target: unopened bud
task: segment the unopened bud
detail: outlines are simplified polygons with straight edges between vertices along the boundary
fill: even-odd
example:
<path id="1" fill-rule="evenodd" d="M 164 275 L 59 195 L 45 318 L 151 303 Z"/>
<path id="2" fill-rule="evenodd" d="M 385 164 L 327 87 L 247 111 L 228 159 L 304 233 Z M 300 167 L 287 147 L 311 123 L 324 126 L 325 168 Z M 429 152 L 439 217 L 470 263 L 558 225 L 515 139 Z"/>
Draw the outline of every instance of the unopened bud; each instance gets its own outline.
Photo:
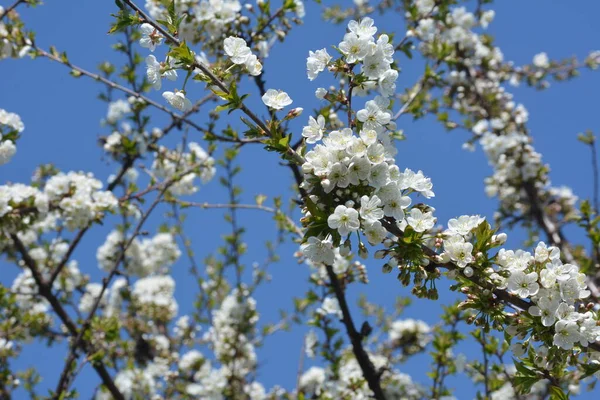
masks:
<path id="1" fill-rule="evenodd" d="M 284 120 L 288 120 L 293 119 L 301 115 L 303 111 L 303 109 L 302 107 L 298 107 L 289 111 Z"/>
<path id="2" fill-rule="evenodd" d="M 339 252 L 342 257 L 347 257 L 349 254 L 351 250 L 351 242 L 349 239 L 344 242 L 344 244 L 339 248 Z"/>
<path id="3" fill-rule="evenodd" d="M 507 234 L 505 233 L 500 233 L 500 234 L 492 236 L 492 242 L 493 242 L 498 245 L 501 245 L 505 243 L 507 239 Z"/>
<path id="4" fill-rule="evenodd" d="M 362 243 L 359 244 L 359 249 L 358 253 L 361 258 L 364 259 L 368 258 L 368 250 L 364 244 Z"/>
<path id="5" fill-rule="evenodd" d="M 381 259 L 385 258 L 385 257 L 387 253 L 385 250 L 377 250 L 374 255 L 374 258 L 377 259 Z"/>

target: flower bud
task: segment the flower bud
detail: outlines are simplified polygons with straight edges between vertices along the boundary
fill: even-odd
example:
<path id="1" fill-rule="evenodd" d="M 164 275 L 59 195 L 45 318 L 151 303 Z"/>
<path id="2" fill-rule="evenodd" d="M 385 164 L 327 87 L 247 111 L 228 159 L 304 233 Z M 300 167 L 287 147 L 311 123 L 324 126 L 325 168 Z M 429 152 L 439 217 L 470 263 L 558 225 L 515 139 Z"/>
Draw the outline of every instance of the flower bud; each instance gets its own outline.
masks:
<path id="1" fill-rule="evenodd" d="M 303 111 L 303 109 L 302 107 L 298 107 L 289 111 L 284 120 L 288 120 L 293 119 L 301 115 Z"/>
<path id="2" fill-rule="evenodd" d="M 377 259 L 381 259 L 385 258 L 385 257 L 387 253 L 385 250 L 377 250 L 374 255 L 374 258 Z"/>
<path id="3" fill-rule="evenodd" d="M 363 259 L 369 258 L 368 257 L 368 250 L 364 244 L 362 243 L 359 244 L 359 248 L 358 255 Z"/>
<path id="4" fill-rule="evenodd" d="M 500 234 L 492 236 L 492 242 L 497 245 L 501 245 L 505 243 L 507 239 L 507 234 L 505 233 L 500 233 Z"/>
<path id="5" fill-rule="evenodd" d="M 351 250 L 351 242 L 348 238 L 339 249 L 339 252 L 342 257 L 347 257 L 349 254 Z"/>

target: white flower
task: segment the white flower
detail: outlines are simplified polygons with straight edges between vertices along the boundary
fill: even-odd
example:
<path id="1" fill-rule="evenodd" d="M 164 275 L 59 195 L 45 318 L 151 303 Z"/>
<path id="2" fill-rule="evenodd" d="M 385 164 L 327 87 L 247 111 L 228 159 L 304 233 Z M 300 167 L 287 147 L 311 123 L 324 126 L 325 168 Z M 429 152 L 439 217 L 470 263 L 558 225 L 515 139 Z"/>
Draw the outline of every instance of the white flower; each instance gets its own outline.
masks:
<path id="1" fill-rule="evenodd" d="M 339 303 L 337 299 L 332 297 L 326 297 L 323 302 L 321 307 L 316 311 L 320 314 L 324 315 L 333 314 L 340 318 L 341 320 L 342 316 L 342 312 L 340 308 Z"/>
<path id="2" fill-rule="evenodd" d="M 370 198 L 365 195 L 361 197 L 361 201 L 360 216 L 366 221 L 370 223 L 380 220 L 384 217 L 384 213 L 381 207 L 381 201 L 378 196 L 374 195 Z"/>
<path id="3" fill-rule="evenodd" d="M 306 355 L 310 358 L 314 358 L 315 356 L 315 352 L 316 346 L 318 343 L 318 338 L 316 333 L 312 330 L 310 330 L 308 334 L 305 337 L 305 346 L 304 344 Z"/>
<path id="4" fill-rule="evenodd" d="M 150 55 L 146 58 L 147 70 L 146 69 L 148 81 L 153 85 L 154 90 L 159 90 L 161 87 L 161 66 L 154 55 Z"/>
<path id="5" fill-rule="evenodd" d="M 385 201 L 384 207 L 383 209 L 385 216 L 391 217 L 395 218 L 398 222 L 402 221 L 404 218 L 404 209 L 410 205 L 411 201 L 410 197 L 406 196 L 401 196 L 398 191 L 397 195 Z"/>
<path id="6" fill-rule="evenodd" d="M 365 180 L 369 177 L 371 170 L 371 164 L 365 157 L 354 156 L 350 160 L 348 168 L 348 177 L 351 184 L 355 185 L 359 184 L 361 180 Z"/>
<path id="7" fill-rule="evenodd" d="M 163 97 L 168 101 L 170 105 L 179 110 L 183 112 L 187 112 L 192 108 L 192 104 L 190 100 L 186 98 L 184 93 L 182 91 L 178 91 L 174 93 L 169 91 L 163 92 Z"/>
<path id="8" fill-rule="evenodd" d="M 358 230 L 360 226 L 359 219 L 359 215 L 357 211 L 353 208 L 349 208 L 343 205 L 338 205 L 335 210 L 333 214 L 328 217 L 328 226 L 332 229 L 337 229 L 342 238 L 346 237 L 350 233 Z"/>
<path id="9" fill-rule="evenodd" d="M 542 52 L 543 53 L 536 54 L 533 59 L 533 63 L 535 67 L 541 68 L 545 68 L 549 67 L 549 59 L 546 53 Z"/>
<path id="10" fill-rule="evenodd" d="M 307 72 L 309 80 L 313 80 L 317 77 L 319 73 L 323 71 L 327 66 L 332 57 L 328 53 L 326 49 L 322 49 L 315 52 L 309 51 L 309 56 L 307 59 Z"/>
<path id="11" fill-rule="evenodd" d="M 556 259 L 559 259 L 560 255 L 560 251 L 557 247 L 553 246 L 548 247 L 544 242 L 539 242 L 535 250 L 535 262 L 544 262 L 549 259 L 552 261 Z"/>
<path id="12" fill-rule="evenodd" d="M 307 242 L 302 244 L 300 248 L 303 254 L 307 257 L 313 262 L 317 263 L 321 262 L 329 265 L 333 264 L 334 260 L 334 255 L 332 243 L 330 239 L 322 240 L 313 236 L 308 238 Z"/>
<path id="13" fill-rule="evenodd" d="M 527 274 L 522 271 L 513 271 L 510 276 L 508 280 L 508 290 L 522 298 L 526 298 L 535 295 L 539 290 L 539 285 L 537 282 L 538 277 L 537 273 L 533 272 Z"/>
<path id="14" fill-rule="evenodd" d="M 371 55 L 367 55 L 364 60 L 362 67 L 362 71 L 369 79 L 378 80 L 385 72 L 389 70 L 390 64 L 389 64 L 381 51 L 377 51 Z"/>
<path id="15" fill-rule="evenodd" d="M 273 109 L 278 110 L 282 109 L 286 106 L 290 105 L 292 102 L 292 100 L 286 92 L 279 90 L 272 89 L 268 89 L 266 93 L 262 96 L 262 100 L 264 104 Z"/>
<path id="16" fill-rule="evenodd" d="M 510 250 L 501 249 L 498 253 L 497 258 L 497 264 L 511 271 L 522 271 L 526 269 L 533 260 L 533 258 L 530 253 L 522 250 L 518 250 L 514 252 Z"/>
<path id="17" fill-rule="evenodd" d="M 322 88 L 317 88 L 315 92 L 315 97 L 320 100 L 324 99 L 328 91 L 326 89 Z"/>
<path id="18" fill-rule="evenodd" d="M 309 118 L 309 125 L 304 127 L 302 132 L 302 136 L 306 138 L 306 142 L 312 144 L 322 139 L 325 128 L 325 120 L 323 116 L 319 115 L 316 120 L 311 115 Z"/>
<path id="19" fill-rule="evenodd" d="M 448 223 L 448 231 L 453 234 L 458 234 L 464 236 L 468 234 L 473 229 L 475 228 L 486 219 L 477 215 L 471 216 L 464 215 L 456 219 L 450 219 Z"/>
<path id="20" fill-rule="evenodd" d="M 531 306 L 528 311 L 532 315 L 541 317 L 542 324 L 545 326 L 551 326 L 556 322 L 556 318 L 555 314 L 558 308 L 559 304 L 558 300 L 554 299 L 550 299 L 547 297 L 541 297 L 538 301 L 536 306 Z"/>
<path id="21" fill-rule="evenodd" d="M 147 48 L 152 52 L 156 49 L 156 46 L 160 44 L 163 38 L 163 36 L 151 25 L 147 23 L 143 23 L 140 27 L 141 32 L 143 37 L 139 40 L 139 43 L 142 47 Z"/>
<path id="22" fill-rule="evenodd" d="M 366 222 L 364 228 L 364 232 L 367 238 L 368 242 L 372 245 L 376 245 L 382 242 L 386 238 L 387 232 L 385 228 L 382 225 L 380 221 L 377 220 L 372 222 Z"/>
<path id="23" fill-rule="evenodd" d="M 389 97 L 393 96 L 396 91 L 396 81 L 398 77 L 398 71 L 391 69 L 387 69 L 379 78 L 379 90 L 382 96 Z"/>
<path id="24" fill-rule="evenodd" d="M 256 55 L 251 54 L 246 60 L 245 65 L 247 70 L 249 74 L 253 76 L 257 76 L 261 74 L 263 66 L 262 65 L 258 59 Z"/>
<path id="25" fill-rule="evenodd" d="M 340 42 L 338 46 L 340 50 L 346 57 L 346 63 L 353 64 L 363 59 L 368 54 L 370 47 L 370 43 L 368 39 L 359 38 L 356 34 L 352 33 L 348 33 L 344 36 L 344 40 Z"/>
<path id="26" fill-rule="evenodd" d="M 480 21 L 482 28 L 486 29 L 488 26 L 493 20 L 495 16 L 495 11 L 493 10 L 487 10 L 481 14 Z"/>
<path id="27" fill-rule="evenodd" d="M 19 115 L 15 113 L 8 112 L 0 108 L 0 125 L 5 125 L 12 129 L 20 133 L 24 130 L 24 125 Z"/>
<path id="28" fill-rule="evenodd" d="M 298 382 L 298 387 L 305 393 L 318 393 L 320 389 L 326 381 L 326 373 L 324 369 L 320 367 L 313 366 L 303 373 Z"/>
<path id="29" fill-rule="evenodd" d="M 109 103 L 107 115 L 107 121 L 112 124 L 118 121 L 123 118 L 125 114 L 129 113 L 131 110 L 130 104 L 126 100 L 120 99 L 113 102 Z"/>
<path id="30" fill-rule="evenodd" d="M 407 168 L 403 173 L 401 173 L 398 179 L 398 184 L 401 190 L 410 188 L 418 192 L 427 198 L 430 198 L 436 196 L 432 190 L 433 185 L 430 178 L 426 178 L 421 171 L 415 172 Z"/>
<path id="31" fill-rule="evenodd" d="M 348 169 L 344 164 L 340 163 L 333 164 L 327 177 L 328 183 L 323 185 L 326 193 L 329 193 L 335 187 L 346 188 L 349 184 Z"/>
<path id="32" fill-rule="evenodd" d="M 99 283 L 88 283 L 86 286 L 85 291 L 80 300 L 79 307 L 79 311 L 83 313 L 88 313 L 91 311 L 102 291 L 103 286 Z M 108 291 L 104 290 L 102 294 L 102 298 L 99 303 L 99 305 L 104 305 L 106 302 Z"/>
<path id="33" fill-rule="evenodd" d="M 6 141 L 0 142 L 0 166 L 8 163 L 9 162 L 16 152 L 16 147 L 13 142 L 9 140 L 4 140 Z"/>
<path id="34" fill-rule="evenodd" d="M 391 114 L 386 110 L 382 110 L 379 106 L 374 99 L 366 102 L 365 109 L 358 110 L 357 115 L 357 119 L 364 123 L 363 129 L 370 130 L 375 130 L 379 132 L 383 126 L 389 123 L 391 119 Z"/>
<path id="35" fill-rule="evenodd" d="M 465 267 L 474 260 L 473 255 L 472 257 L 473 246 L 470 242 L 465 242 L 462 236 L 452 236 L 444 241 L 444 248 L 447 253 L 452 261 L 456 262 L 457 266 L 461 268 Z"/>
<path id="36" fill-rule="evenodd" d="M 520 357 L 524 355 L 527 349 L 527 346 L 522 343 L 518 342 L 516 342 L 512 344 L 510 348 L 512 352 L 515 357 Z"/>
<path id="37" fill-rule="evenodd" d="M 436 219 L 431 212 L 423 213 L 419 208 L 413 208 L 410 212 L 406 219 L 409 225 L 417 232 L 424 232 L 429 230 L 433 228 Z"/>
<path id="38" fill-rule="evenodd" d="M 245 64 L 247 60 L 252 54 L 251 49 L 247 45 L 246 41 L 241 38 L 230 36 L 224 40 L 224 49 L 225 53 L 229 56 L 234 64 Z"/>
<path id="39" fill-rule="evenodd" d="M 554 345 L 563 349 L 568 350 L 572 349 L 574 344 L 580 340 L 580 336 L 577 323 L 570 321 L 561 320 L 556 323 L 555 328 L 555 334 L 553 340 Z"/>
<path id="40" fill-rule="evenodd" d="M 377 27 L 374 26 L 374 20 L 368 17 L 366 17 L 359 22 L 352 20 L 348 23 L 348 28 L 352 33 L 356 34 L 359 38 L 364 39 L 369 39 L 373 37 L 377 31 Z"/>

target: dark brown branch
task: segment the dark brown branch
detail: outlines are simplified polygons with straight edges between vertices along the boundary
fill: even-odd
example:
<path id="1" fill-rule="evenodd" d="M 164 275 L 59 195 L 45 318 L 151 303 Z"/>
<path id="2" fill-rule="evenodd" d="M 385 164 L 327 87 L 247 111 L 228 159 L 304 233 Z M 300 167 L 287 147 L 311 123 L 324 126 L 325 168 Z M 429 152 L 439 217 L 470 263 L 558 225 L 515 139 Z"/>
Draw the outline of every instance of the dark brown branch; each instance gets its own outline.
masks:
<path id="1" fill-rule="evenodd" d="M 363 346 L 362 342 L 363 336 L 356 329 L 347 303 L 342 285 L 337 276 L 333 270 L 332 266 L 327 265 L 326 269 L 330 280 L 330 284 L 333 289 L 341 309 L 343 317 L 342 321 L 346 328 L 346 330 L 351 342 L 354 355 L 362 371 L 363 375 L 376 399 L 381 400 L 385 400 L 385 395 L 381 387 L 380 377 L 381 375 L 375 368 Z"/>
<path id="2" fill-rule="evenodd" d="M 24 245 L 16 234 L 10 234 L 11 238 L 16 248 L 25 264 L 30 270 L 38 288 L 38 293 L 49 302 L 52 308 L 66 327 L 72 337 L 78 337 L 79 333 L 77 327 L 59 301 L 53 294 L 51 289 L 45 281 L 37 268 L 36 262 L 28 253 Z M 107 388 L 115 399 L 120 400 L 125 400 L 125 398 L 116 386 L 113 380 L 102 361 L 94 361 L 93 367 L 100 377 L 103 383 Z M 92 345 L 85 340 L 81 340 L 81 346 L 87 354 L 94 354 Z"/>

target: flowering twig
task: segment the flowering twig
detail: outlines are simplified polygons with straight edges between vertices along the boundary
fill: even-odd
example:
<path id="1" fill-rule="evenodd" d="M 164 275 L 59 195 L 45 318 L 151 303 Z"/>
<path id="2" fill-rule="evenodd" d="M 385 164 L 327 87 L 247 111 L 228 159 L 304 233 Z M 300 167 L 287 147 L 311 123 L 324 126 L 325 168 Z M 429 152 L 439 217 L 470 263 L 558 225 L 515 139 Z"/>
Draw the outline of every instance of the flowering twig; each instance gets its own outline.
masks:
<path id="1" fill-rule="evenodd" d="M 146 14 L 143 10 L 130 0 L 124 0 L 125 5 L 126 4 L 139 14 L 143 21 L 151 25 L 159 32 L 172 44 L 177 46 L 181 45 L 180 40 L 174 36 Z M 189 68 L 199 68 L 211 81 L 215 85 L 226 94 L 230 94 L 230 90 L 211 70 L 201 63 L 195 62 Z M 245 114 L 261 129 L 266 136 L 271 136 L 270 131 L 262 120 L 255 114 L 242 102 L 240 102 L 239 109 Z M 287 153 L 293 161 L 301 165 L 304 161 L 302 156 L 288 146 L 286 153 Z"/>
<path id="2" fill-rule="evenodd" d="M 16 2 L 6 8 L 0 15 L 0 21 L 13 10 L 21 4 L 23 3 L 27 3 L 27 0 L 17 0 Z"/>

